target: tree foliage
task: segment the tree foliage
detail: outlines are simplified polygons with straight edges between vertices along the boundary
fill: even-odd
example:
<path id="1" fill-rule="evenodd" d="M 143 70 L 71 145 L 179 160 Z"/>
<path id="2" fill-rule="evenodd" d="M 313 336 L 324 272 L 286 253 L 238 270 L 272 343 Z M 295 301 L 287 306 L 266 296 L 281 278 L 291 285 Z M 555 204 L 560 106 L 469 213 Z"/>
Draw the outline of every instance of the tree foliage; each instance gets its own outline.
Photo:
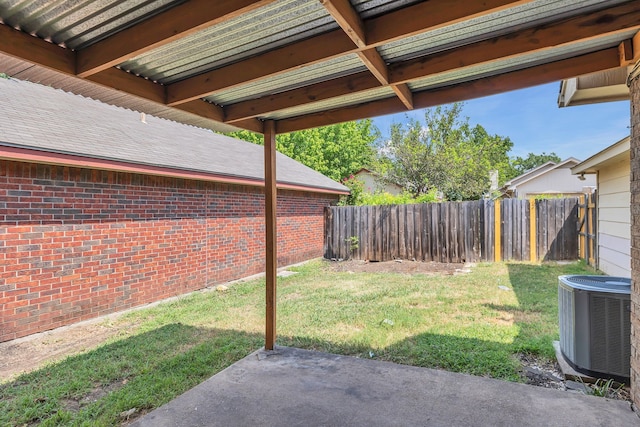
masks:
<path id="1" fill-rule="evenodd" d="M 511 159 L 512 170 L 510 174 L 505 180 L 509 180 L 550 161 L 557 163 L 562 159 L 553 152 L 549 153 L 544 152 L 541 154 L 528 153 L 527 157 L 515 157 Z"/>
<path id="2" fill-rule="evenodd" d="M 377 168 L 389 182 L 395 182 L 415 196 L 426 194 L 435 189 L 442 191 L 447 200 L 470 200 L 479 198 L 490 189 L 490 171 L 498 170 L 500 174 L 510 169 L 508 153 L 513 145 L 509 138 L 489 134 L 481 125 L 471 127 L 467 118 L 461 118 L 463 103 L 456 103 L 449 106 L 430 109 L 426 110 L 424 123 L 417 120 L 410 120 L 407 125 L 395 124 L 391 126 L 391 137 L 380 149 L 380 161 Z"/>
<path id="3" fill-rule="evenodd" d="M 276 149 L 280 152 L 333 179 L 339 181 L 370 165 L 375 157 L 374 142 L 379 138 L 379 132 L 370 120 L 361 120 L 278 135 L 276 139 Z M 261 145 L 264 143 L 262 135 L 243 130 L 227 135 Z"/>

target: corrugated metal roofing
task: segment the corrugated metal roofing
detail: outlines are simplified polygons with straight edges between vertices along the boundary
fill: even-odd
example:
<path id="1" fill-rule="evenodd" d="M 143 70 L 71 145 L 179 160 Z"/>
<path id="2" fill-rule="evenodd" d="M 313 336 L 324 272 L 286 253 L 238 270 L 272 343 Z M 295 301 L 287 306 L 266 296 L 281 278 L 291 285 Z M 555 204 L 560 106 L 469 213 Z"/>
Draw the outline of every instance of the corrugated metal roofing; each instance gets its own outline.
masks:
<path id="1" fill-rule="evenodd" d="M 362 19 L 365 19 L 377 16 L 387 12 L 391 11 L 411 5 L 419 2 L 422 0 L 391 0 L 393 1 L 385 0 L 351 0 L 351 3 L 358 12 Z"/>
<path id="2" fill-rule="evenodd" d="M 566 45 L 551 49 L 542 50 L 532 54 L 525 54 L 464 68 L 457 69 L 453 71 L 434 75 L 408 83 L 411 90 L 422 90 L 435 88 L 495 75 L 499 72 L 509 72 L 529 67 L 591 52 L 610 47 L 615 47 L 623 40 L 627 39 L 635 34 L 635 30 L 609 36 Z"/>
<path id="3" fill-rule="evenodd" d="M 141 75 L 164 84 L 168 84 L 192 75 L 220 67 L 299 40 L 337 28 L 337 24 L 319 2 L 310 2 L 295 0 L 280 0 L 247 14 L 213 26 L 177 41 L 139 56 L 122 64 L 122 69 Z"/>
<path id="4" fill-rule="evenodd" d="M 71 49 L 80 49 L 96 42 L 118 31 L 128 27 L 181 3 L 186 0 L 148 0 L 144 1 L 134 0 L 58 0 L 54 1 L 44 0 L 23 1 L 19 2 L 7 0 L 1 0 L 0 5 L 0 15 L 5 24 L 59 45 L 65 46 Z"/>
<path id="5" fill-rule="evenodd" d="M 362 102 L 368 102 L 388 98 L 394 94 L 393 90 L 389 87 L 385 86 L 369 90 L 346 95 L 328 100 L 305 104 L 303 106 L 282 110 L 275 113 L 265 115 L 261 118 L 276 120 L 286 117 L 293 117 L 337 108 Z"/>
<path id="6" fill-rule="evenodd" d="M 331 60 L 267 78 L 248 84 L 235 87 L 215 94 L 204 98 L 219 105 L 224 105 L 252 99 L 269 94 L 278 93 L 311 84 L 365 71 L 367 69 L 356 54 L 349 54 Z"/>
<path id="7" fill-rule="evenodd" d="M 602 0 L 562 0 L 556 1 L 536 0 L 483 16 L 440 28 L 395 42 L 389 43 L 379 47 L 378 50 L 384 59 L 391 63 L 414 58 L 422 55 L 436 52 L 502 35 L 515 28 L 528 27 L 560 18 L 573 16 L 580 12 L 596 9 L 602 6 Z M 624 2 L 624 0 L 612 0 L 614 4 Z"/>
<path id="8" fill-rule="evenodd" d="M 245 82 L 230 75 L 227 88 L 224 83 L 207 86 L 204 77 L 182 84 L 185 80 L 211 70 L 222 70 L 219 75 L 225 80 L 225 67 L 312 38 L 334 31 L 337 35 L 343 31 L 327 8 L 319 0 L 275 0 L 254 8 L 250 7 L 210 26 L 148 50 L 143 46 L 136 46 L 135 51 L 145 51 L 133 58 L 125 51 L 120 57 L 130 57 L 116 66 L 131 73 L 127 76 L 112 68 L 107 69 L 113 74 L 106 77 L 98 64 L 94 75 L 83 81 L 69 71 L 78 62 L 67 61 L 59 72 L 46 63 L 29 64 L 30 56 L 26 54 L 23 67 L 2 53 L 12 54 L 10 46 L 4 50 L 0 39 L 0 73 L 8 70 L 18 76 L 84 94 L 130 108 L 148 109 L 163 116 L 216 129 L 230 130 L 232 124 L 223 124 L 227 107 L 235 103 L 260 98 L 266 102 L 271 95 L 366 71 L 366 64 L 351 51 L 346 35 L 340 39 L 347 42 L 334 50 L 328 50 L 324 58 L 301 54 L 302 60 L 282 61 L 290 64 L 291 69 L 271 67 L 261 77 L 259 64 L 252 63 Z M 388 65 L 446 50 L 452 50 L 474 42 L 511 34 L 524 29 L 558 25 L 558 31 L 562 31 L 561 20 L 621 4 L 629 5 L 614 14 L 613 21 L 623 21 L 630 30 L 622 36 L 630 38 L 640 27 L 638 0 L 540 0 L 504 2 L 453 2 L 449 10 L 445 0 L 350 0 L 350 4 L 365 24 L 365 32 L 381 29 L 392 42 L 376 41 L 375 48 Z M 0 19 L 4 24 L 68 48 L 80 50 L 160 13 L 171 19 L 172 8 L 186 2 L 171 0 L 42 0 L 28 1 L 0 0 Z M 408 85 L 414 92 L 525 68 L 608 46 L 614 42 L 593 32 L 593 45 L 581 41 L 572 45 L 556 46 L 515 57 L 499 58 L 493 62 L 423 77 L 416 76 Z M 335 98 L 314 101 L 314 94 L 303 100 L 308 105 L 294 106 L 278 101 L 278 108 L 284 109 L 267 113 L 263 117 L 280 120 L 320 111 L 361 105 L 395 95 L 385 84 L 380 90 L 345 93 L 349 89 L 347 81 L 343 90 L 334 89 Z M 419 8 L 426 27 L 419 35 L 421 20 L 402 15 L 402 19 L 379 20 L 408 7 Z M 162 102 L 163 91 L 173 105 L 202 98 L 216 106 L 202 104 L 185 107 L 189 111 L 200 111 L 201 116 L 169 107 Z M 131 79 L 132 74 L 169 87 L 154 87 L 149 95 Z M 235 124 L 254 130 L 261 128 L 261 124 L 253 119 Z M 600 30 L 607 18 L 600 14 L 600 19 L 584 25 Z M 117 89 L 140 88 L 123 96 L 117 95 Z M 98 86 L 89 81 L 94 77 L 107 86 Z M 447 16 L 443 21 L 433 20 L 441 13 Z M 407 24 L 407 35 L 401 37 L 405 20 Z M 471 15 L 464 18 L 465 6 Z M 358 111 L 371 111 L 370 105 Z M 171 34 L 163 33 L 161 37 L 171 38 Z M 353 107 L 347 115 L 355 115 Z"/>

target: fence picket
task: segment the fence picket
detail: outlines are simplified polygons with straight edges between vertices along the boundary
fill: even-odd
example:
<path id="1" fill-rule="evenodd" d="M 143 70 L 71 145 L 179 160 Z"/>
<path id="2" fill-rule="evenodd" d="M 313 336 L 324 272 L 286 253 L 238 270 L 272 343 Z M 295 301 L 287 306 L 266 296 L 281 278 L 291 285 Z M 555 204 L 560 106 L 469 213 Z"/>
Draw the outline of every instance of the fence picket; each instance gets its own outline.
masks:
<path id="1" fill-rule="evenodd" d="M 326 258 L 345 259 L 349 258 L 376 261 L 383 261 L 397 258 L 445 262 L 461 262 L 490 261 L 494 259 L 495 235 L 495 204 L 489 200 L 471 202 L 454 202 L 393 206 L 329 207 L 324 212 L 324 254 Z M 579 230 L 578 213 L 578 199 L 560 199 L 538 200 L 532 205 L 535 210 L 536 252 L 538 259 L 551 260 L 576 259 L 580 248 L 578 241 L 579 233 L 588 234 Z M 530 206 L 527 200 L 506 199 L 501 202 L 501 244 L 502 260 L 529 260 L 531 251 Z M 587 199 L 583 205 L 589 204 Z"/>

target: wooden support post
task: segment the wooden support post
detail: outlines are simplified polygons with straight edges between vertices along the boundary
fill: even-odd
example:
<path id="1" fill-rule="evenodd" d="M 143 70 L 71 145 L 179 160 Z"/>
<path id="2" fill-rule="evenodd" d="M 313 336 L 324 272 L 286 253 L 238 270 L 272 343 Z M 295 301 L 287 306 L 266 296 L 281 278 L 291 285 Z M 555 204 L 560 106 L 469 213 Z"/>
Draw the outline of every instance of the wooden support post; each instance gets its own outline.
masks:
<path id="1" fill-rule="evenodd" d="M 494 247 L 494 261 L 497 262 L 501 261 L 501 238 L 502 240 L 501 231 L 501 200 L 496 198 L 494 205 L 495 206 L 494 213 L 494 234 L 495 238 Z"/>
<path id="2" fill-rule="evenodd" d="M 265 350 L 273 350 L 275 345 L 276 333 L 276 301 L 277 279 L 277 227 L 276 229 L 277 217 L 276 210 L 277 204 L 276 175 L 275 122 L 271 121 L 267 121 L 264 125 L 264 156 L 265 178 L 265 210 L 266 250 L 266 313 L 265 346 Z"/>
<path id="3" fill-rule="evenodd" d="M 537 227 L 536 206 L 535 199 L 529 199 L 530 215 L 530 239 L 529 243 L 530 247 L 530 261 L 533 262 L 537 261 Z"/>

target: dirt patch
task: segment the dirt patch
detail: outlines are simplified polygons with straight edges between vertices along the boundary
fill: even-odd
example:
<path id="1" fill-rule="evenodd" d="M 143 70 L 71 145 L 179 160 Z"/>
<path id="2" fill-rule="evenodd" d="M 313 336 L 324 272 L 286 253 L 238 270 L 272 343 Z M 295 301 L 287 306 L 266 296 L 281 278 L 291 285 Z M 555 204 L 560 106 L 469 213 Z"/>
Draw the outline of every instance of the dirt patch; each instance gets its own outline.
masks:
<path id="1" fill-rule="evenodd" d="M 530 354 L 518 354 L 518 358 L 522 364 L 522 369 L 521 374 L 526 384 L 555 389 L 570 392 L 586 394 L 600 395 L 604 393 L 606 398 L 620 400 L 631 401 L 630 392 L 629 387 L 623 387 L 614 384 L 609 389 L 604 390 L 586 382 L 579 382 L 565 379 L 558 363 L 554 361 L 549 361 Z"/>
<path id="2" fill-rule="evenodd" d="M 472 265 L 468 264 L 456 263 L 423 262 L 404 260 L 398 260 L 379 262 L 375 262 L 356 260 L 346 260 L 342 261 L 325 261 L 332 271 L 341 272 L 349 272 L 358 273 L 362 272 L 371 273 L 394 273 L 417 274 L 442 275 L 464 274 L 470 272 Z"/>
<path id="3" fill-rule="evenodd" d="M 125 380 L 106 385 L 96 385 L 90 392 L 78 399 L 64 399 L 60 401 L 64 408 L 72 412 L 78 412 L 83 407 L 96 402 L 110 393 L 117 390 L 126 384 L 127 380 Z"/>
<path id="4" fill-rule="evenodd" d="M 104 343 L 109 339 L 127 331 L 133 326 L 129 323 L 111 324 L 108 320 L 116 316 L 110 316 L 109 319 L 102 318 L 28 336 L 0 344 L 0 383 L 6 382 L 22 373 L 29 372 L 54 362 L 62 360 L 69 356 L 85 352 L 95 348 Z"/>

